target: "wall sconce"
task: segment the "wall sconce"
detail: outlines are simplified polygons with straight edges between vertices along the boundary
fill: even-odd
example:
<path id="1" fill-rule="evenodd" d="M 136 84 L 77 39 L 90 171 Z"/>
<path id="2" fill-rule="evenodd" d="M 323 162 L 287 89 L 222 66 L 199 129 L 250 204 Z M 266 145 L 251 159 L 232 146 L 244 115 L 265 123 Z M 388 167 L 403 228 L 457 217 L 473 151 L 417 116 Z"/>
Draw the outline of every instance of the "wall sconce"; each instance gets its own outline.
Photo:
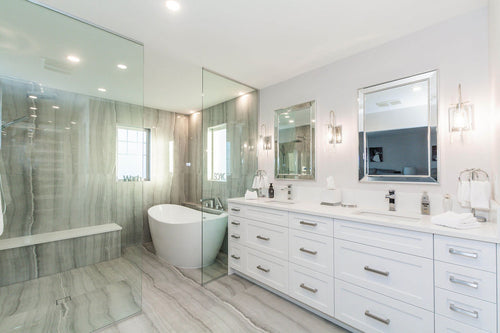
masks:
<path id="1" fill-rule="evenodd" d="M 463 131 L 468 131 L 472 130 L 473 106 L 470 102 L 463 102 L 462 100 L 461 83 L 458 87 L 459 93 L 459 100 L 457 104 L 452 104 L 449 108 L 449 131 L 453 133 L 454 132 L 460 132 L 461 135 L 463 135 Z"/>
<path id="2" fill-rule="evenodd" d="M 336 125 L 336 122 L 335 115 L 334 111 L 330 111 L 330 121 L 328 125 L 328 129 L 327 133 L 328 143 L 331 144 L 337 144 L 342 143 L 342 125 Z"/>
<path id="3" fill-rule="evenodd" d="M 262 124 L 261 127 L 261 132 L 259 138 L 259 146 L 263 149 L 261 150 L 267 151 L 272 149 L 272 138 L 271 136 L 267 136 L 266 128 L 265 124 Z"/>

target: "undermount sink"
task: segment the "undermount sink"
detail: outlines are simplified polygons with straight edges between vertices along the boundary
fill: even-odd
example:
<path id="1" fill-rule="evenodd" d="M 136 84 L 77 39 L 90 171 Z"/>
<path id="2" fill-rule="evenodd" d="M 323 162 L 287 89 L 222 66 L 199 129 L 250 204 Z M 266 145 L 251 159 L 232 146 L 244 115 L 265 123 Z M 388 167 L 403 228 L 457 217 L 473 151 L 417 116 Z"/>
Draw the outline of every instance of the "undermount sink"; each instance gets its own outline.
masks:
<path id="1" fill-rule="evenodd" d="M 406 213 L 386 211 L 366 210 L 360 210 L 355 213 L 359 215 L 370 217 L 387 219 L 396 221 L 407 222 L 417 222 L 421 220 L 421 216 L 417 214 Z"/>

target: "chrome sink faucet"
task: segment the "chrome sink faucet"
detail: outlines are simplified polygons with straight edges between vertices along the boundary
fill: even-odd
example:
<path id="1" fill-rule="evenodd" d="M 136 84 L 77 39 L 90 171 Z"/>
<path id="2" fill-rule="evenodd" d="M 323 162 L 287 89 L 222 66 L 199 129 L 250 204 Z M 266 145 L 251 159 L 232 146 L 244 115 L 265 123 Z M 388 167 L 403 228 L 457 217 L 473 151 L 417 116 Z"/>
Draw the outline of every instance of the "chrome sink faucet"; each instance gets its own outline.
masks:
<path id="1" fill-rule="evenodd" d="M 389 190 L 387 195 L 384 196 L 386 197 L 384 198 L 389 199 L 389 211 L 396 211 L 395 202 L 396 201 L 395 190 Z"/>

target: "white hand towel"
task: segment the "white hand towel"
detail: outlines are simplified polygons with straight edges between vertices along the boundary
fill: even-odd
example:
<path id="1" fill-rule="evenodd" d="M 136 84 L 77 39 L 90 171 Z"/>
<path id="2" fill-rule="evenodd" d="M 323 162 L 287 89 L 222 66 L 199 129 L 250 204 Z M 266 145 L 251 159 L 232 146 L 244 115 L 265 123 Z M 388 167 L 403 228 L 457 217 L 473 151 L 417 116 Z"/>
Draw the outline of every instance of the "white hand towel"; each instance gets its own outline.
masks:
<path id="1" fill-rule="evenodd" d="M 261 176 L 260 184 L 260 188 L 265 189 L 268 185 L 268 177 L 266 176 Z"/>
<path id="2" fill-rule="evenodd" d="M 484 210 L 489 210 L 490 208 L 491 187 L 491 183 L 488 181 L 471 181 L 470 192 L 470 204 L 471 208 L 479 209 Z"/>
<path id="3" fill-rule="evenodd" d="M 260 178 L 259 176 L 255 176 L 253 180 L 252 187 L 254 189 L 258 189 L 260 184 Z"/>
<path id="4" fill-rule="evenodd" d="M 449 211 L 432 217 L 431 220 L 433 224 L 444 226 L 457 229 L 466 229 L 477 228 L 481 226 L 481 223 L 477 222 L 477 218 L 476 220 L 471 213 L 460 214 Z"/>
<path id="5" fill-rule="evenodd" d="M 461 207 L 468 208 L 470 207 L 470 199 L 471 195 L 470 193 L 471 185 L 470 181 L 459 181 L 458 185 L 457 198 L 458 201 Z"/>

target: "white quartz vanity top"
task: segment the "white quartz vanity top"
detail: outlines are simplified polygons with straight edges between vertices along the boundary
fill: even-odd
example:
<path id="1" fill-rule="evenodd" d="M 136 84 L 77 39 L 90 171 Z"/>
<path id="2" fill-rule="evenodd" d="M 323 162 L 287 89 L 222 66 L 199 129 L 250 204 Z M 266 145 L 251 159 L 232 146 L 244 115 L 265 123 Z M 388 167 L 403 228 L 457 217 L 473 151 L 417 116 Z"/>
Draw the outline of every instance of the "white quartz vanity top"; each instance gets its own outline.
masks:
<path id="1" fill-rule="evenodd" d="M 500 243 L 499 231 L 497 229 L 497 223 L 489 222 L 484 222 L 480 228 L 461 230 L 435 225 L 431 221 L 430 216 L 419 215 L 420 219 L 413 221 L 399 221 L 395 218 L 373 217 L 369 217 L 358 214 L 363 208 L 348 208 L 337 206 L 327 206 L 316 203 L 305 202 L 283 203 L 269 199 L 246 200 L 243 198 L 228 199 L 229 204 L 239 204 L 269 208 L 296 213 L 300 213 L 346 220 L 384 226 L 416 231 L 468 239 L 496 243 Z"/>

